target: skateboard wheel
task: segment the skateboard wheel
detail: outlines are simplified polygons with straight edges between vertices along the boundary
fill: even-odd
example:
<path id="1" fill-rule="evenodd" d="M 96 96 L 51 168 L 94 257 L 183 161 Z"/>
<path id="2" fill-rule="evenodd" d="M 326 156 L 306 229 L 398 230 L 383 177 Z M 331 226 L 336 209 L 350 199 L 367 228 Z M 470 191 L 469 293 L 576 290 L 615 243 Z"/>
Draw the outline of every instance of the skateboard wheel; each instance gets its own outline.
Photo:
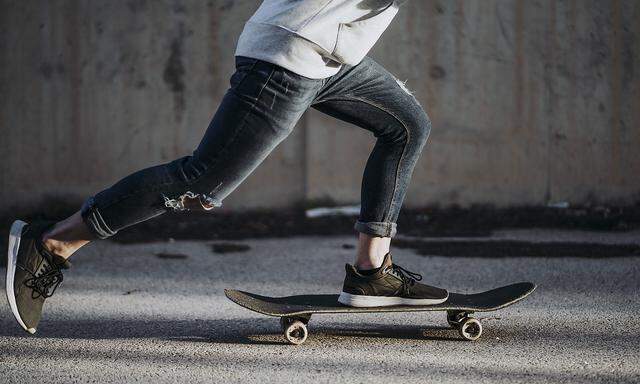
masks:
<path id="1" fill-rule="evenodd" d="M 472 318 L 467 318 L 460 321 L 458 329 L 460 334 L 464 339 L 472 341 L 479 339 L 482 333 L 482 326 L 479 320 Z"/>
<path id="2" fill-rule="evenodd" d="M 299 320 L 292 320 L 288 318 L 281 318 L 281 324 L 283 324 L 284 335 L 287 341 L 292 344 L 297 345 L 304 343 L 308 335 L 308 331 L 306 326 L 303 322 Z"/>

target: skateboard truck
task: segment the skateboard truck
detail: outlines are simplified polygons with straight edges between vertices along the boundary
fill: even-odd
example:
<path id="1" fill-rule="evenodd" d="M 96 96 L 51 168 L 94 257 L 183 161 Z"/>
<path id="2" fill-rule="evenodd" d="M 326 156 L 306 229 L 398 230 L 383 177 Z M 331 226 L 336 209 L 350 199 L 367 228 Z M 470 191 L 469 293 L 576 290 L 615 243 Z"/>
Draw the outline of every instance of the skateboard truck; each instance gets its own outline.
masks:
<path id="1" fill-rule="evenodd" d="M 453 328 L 457 329 L 461 337 L 470 341 L 474 341 L 480 338 L 483 329 L 481 322 L 477 319 L 472 317 L 473 312 L 459 311 L 447 311 L 447 322 Z M 302 316 L 288 317 L 286 316 L 280 317 L 280 324 L 286 341 L 292 344 L 297 345 L 303 344 L 306 340 L 308 336 L 308 332 L 307 325 L 312 315 Z"/>
<path id="2" fill-rule="evenodd" d="M 457 329 L 461 337 L 467 340 L 473 341 L 479 339 L 482 333 L 482 325 L 478 319 L 476 319 L 471 316 L 473 312 L 459 311 L 447 311 L 447 321 L 450 326 Z"/>

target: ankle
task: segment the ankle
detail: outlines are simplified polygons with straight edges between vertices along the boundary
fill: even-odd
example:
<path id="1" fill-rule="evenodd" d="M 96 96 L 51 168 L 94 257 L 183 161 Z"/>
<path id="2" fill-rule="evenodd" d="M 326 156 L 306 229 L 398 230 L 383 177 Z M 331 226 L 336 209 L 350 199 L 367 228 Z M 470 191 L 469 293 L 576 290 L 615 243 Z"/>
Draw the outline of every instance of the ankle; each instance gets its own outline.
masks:
<path id="1" fill-rule="evenodd" d="M 354 266 L 359 270 L 361 271 L 366 270 L 371 270 L 375 269 L 380 268 L 381 264 L 374 263 L 370 261 L 361 261 L 363 262 L 358 261 L 360 262 L 356 262 Z"/>
<path id="2" fill-rule="evenodd" d="M 359 238 L 358 250 L 356 256 L 355 267 L 361 270 L 374 269 L 379 268 L 382 264 L 386 256 L 389 252 L 391 238 L 387 237 L 380 237 L 368 235 L 369 234 L 360 233 Z"/>
<path id="3" fill-rule="evenodd" d="M 388 251 L 379 251 L 375 252 L 371 252 L 357 255 L 356 261 L 354 264 L 355 267 L 360 270 L 367 270 L 376 269 L 381 267 L 384 261 L 385 256 L 387 255 Z"/>
<path id="4" fill-rule="evenodd" d="M 46 236 L 47 235 L 43 235 L 42 239 L 42 243 L 45 249 L 51 253 L 66 259 L 72 255 L 76 251 L 67 242 L 56 240 Z"/>
<path id="5" fill-rule="evenodd" d="M 54 254 L 67 259 L 79 249 L 90 242 L 95 239 L 94 235 L 90 232 L 88 227 L 84 224 L 80 210 L 73 215 L 62 221 L 58 222 L 43 233 L 41 239 L 45 249 Z"/>

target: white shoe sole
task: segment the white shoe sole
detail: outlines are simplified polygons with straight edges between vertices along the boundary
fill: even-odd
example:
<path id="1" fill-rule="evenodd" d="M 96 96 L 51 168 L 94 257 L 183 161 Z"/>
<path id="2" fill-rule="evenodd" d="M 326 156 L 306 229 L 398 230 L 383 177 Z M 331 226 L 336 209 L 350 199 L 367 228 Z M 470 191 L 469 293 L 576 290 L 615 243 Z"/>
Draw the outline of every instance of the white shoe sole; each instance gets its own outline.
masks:
<path id="1" fill-rule="evenodd" d="M 380 307 L 402 305 L 434 305 L 443 303 L 448 299 L 448 295 L 443 299 L 415 299 L 398 297 L 376 296 L 356 295 L 342 292 L 338 298 L 338 302 L 345 305 L 355 307 Z"/>
<path id="2" fill-rule="evenodd" d="M 19 220 L 15 220 L 10 229 L 8 252 L 6 279 L 6 293 L 10 308 L 14 316 L 22 328 L 31 334 L 35 333 L 37 329 L 27 327 L 21 318 L 18 311 L 15 299 L 14 282 L 18 252 L 20 246 L 22 231 L 23 227 L 28 224 Z"/>

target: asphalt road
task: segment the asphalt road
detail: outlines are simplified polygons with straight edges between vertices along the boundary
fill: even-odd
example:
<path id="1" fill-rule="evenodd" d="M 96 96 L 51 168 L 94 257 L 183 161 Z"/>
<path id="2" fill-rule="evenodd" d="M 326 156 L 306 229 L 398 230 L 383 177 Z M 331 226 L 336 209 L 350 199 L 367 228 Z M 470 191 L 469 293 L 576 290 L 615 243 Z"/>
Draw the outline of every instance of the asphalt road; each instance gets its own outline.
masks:
<path id="1" fill-rule="evenodd" d="M 395 261 L 410 270 L 423 272 L 427 282 L 460 292 L 480 291 L 517 281 L 534 281 L 539 287 L 527 300 L 497 312 L 477 314 L 484 324 L 483 338 L 475 342 L 462 341 L 455 330 L 448 329 L 443 313 L 316 315 L 310 320 L 308 341 L 299 347 L 285 344 L 276 318 L 262 316 L 239 307 L 226 299 L 222 289 L 231 287 L 272 295 L 337 292 L 341 287 L 345 262 L 350 262 L 355 251 L 342 245 L 356 245 L 353 237 L 296 238 L 241 241 L 252 248 L 246 252 L 213 253 L 210 242 L 178 242 L 126 245 L 104 242 L 92 244 L 78 254 L 57 293 L 46 304 L 44 318 L 35 336 L 25 334 L 14 320 L 4 299 L 0 304 L 0 382 L 16 383 L 49 382 L 233 382 L 254 383 L 277 382 L 397 382 L 524 383 L 547 382 L 639 382 L 640 257 L 598 258 L 479 258 L 420 256 L 407 249 L 394 249 Z M 612 243 L 640 243 L 639 232 L 613 235 L 547 231 L 520 231 L 498 235 L 504 238 L 548 239 L 566 241 L 573 239 Z"/>

